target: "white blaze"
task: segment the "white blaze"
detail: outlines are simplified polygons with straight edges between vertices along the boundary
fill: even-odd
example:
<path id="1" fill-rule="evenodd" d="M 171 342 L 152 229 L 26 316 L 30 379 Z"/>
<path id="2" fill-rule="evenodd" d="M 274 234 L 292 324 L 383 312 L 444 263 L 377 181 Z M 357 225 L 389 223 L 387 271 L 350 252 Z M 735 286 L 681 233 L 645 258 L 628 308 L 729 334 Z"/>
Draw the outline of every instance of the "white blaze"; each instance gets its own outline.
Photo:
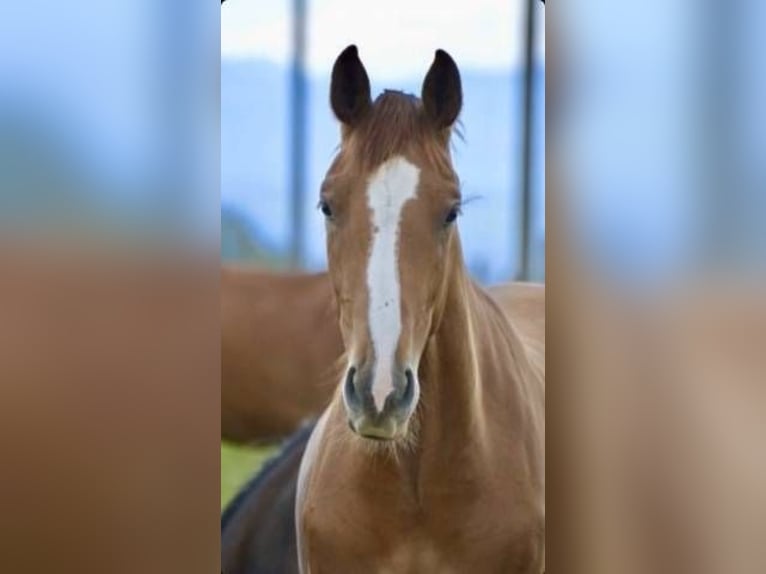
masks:
<path id="1" fill-rule="evenodd" d="M 372 215 L 372 243 L 367 272 L 367 281 L 369 298 L 368 317 L 371 340 L 376 360 L 372 389 L 373 398 L 378 411 L 382 410 L 386 397 L 394 389 L 391 371 L 395 352 L 401 329 L 399 270 L 398 261 L 398 245 L 400 221 L 404 205 L 416 195 L 419 176 L 419 169 L 401 157 L 396 157 L 383 164 L 371 177 L 367 192 L 368 205 Z"/>

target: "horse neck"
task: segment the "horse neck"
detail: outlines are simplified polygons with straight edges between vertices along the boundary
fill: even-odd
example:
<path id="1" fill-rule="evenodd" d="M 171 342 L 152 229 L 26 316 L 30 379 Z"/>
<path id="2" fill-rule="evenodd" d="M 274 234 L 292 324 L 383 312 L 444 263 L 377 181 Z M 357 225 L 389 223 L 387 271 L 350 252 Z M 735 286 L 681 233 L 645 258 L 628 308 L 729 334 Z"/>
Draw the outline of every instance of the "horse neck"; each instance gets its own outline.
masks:
<path id="1" fill-rule="evenodd" d="M 470 279 L 458 253 L 450 274 L 442 317 L 436 332 L 432 335 L 421 362 L 423 407 L 420 417 L 419 441 L 422 452 L 438 452 L 447 457 L 466 452 L 481 453 L 497 435 L 498 428 L 507 436 L 513 433 L 510 425 L 522 425 L 524 420 L 524 399 L 530 392 L 525 387 L 525 371 L 530 368 L 520 339 L 504 314 L 489 296 Z"/>

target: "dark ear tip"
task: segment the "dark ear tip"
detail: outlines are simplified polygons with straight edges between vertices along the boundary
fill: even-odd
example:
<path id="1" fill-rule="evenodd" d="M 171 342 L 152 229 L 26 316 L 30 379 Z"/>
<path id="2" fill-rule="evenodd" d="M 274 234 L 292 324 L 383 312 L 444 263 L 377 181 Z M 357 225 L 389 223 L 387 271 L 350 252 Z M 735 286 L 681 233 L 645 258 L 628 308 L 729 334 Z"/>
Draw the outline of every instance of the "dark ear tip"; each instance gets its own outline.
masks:
<path id="1" fill-rule="evenodd" d="M 358 49 L 355 44 L 351 44 L 344 49 L 339 56 L 339 59 L 353 58 L 358 59 Z"/>
<path id="2" fill-rule="evenodd" d="M 455 62 L 453 58 L 451 57 L 449 53 L 442 49 L 436 49 L 434 59 L 438 62 L 447 63 L 453 66 L 457 67 Z"/>

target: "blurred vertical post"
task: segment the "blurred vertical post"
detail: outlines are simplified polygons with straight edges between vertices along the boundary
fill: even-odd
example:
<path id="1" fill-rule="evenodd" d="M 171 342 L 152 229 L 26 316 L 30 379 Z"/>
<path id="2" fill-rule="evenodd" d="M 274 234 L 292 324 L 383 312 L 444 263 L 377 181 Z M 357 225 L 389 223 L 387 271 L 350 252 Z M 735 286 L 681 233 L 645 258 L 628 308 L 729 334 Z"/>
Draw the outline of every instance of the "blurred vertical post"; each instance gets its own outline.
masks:
<path id="1" fill-rule="evenodd" d="M 755 130 L 763 130 L 764 124 L 747 106 L 754 78 L 758 78 L 759 70 L 747 59 L 759 51 L 752 48 L 748 40 L 748 27 L 743 19 L 755 16 L 740 0 L 732 2 L 705 4 L 700 7 L 698 18 L 704 31 L 698 38 L 695 51 L 704 55 L 699 59 L 697 72 L 701 80 L 699 91 L 701 104 L 697 109 L 697 125 L 705 126 L 705 131 L 696 140 L 700 157 L 698 175 L 700 188 L 704 190 L 703 217 L 698 229 L 698 241 L 701 246 L 701 263 L 714 268 L 727 266 L 752 268 L 759 256 L 759 229 L 763 229 L 763 210 L 754 209 L 753 202 L 762 186 L 754 172 L 744 140 L 748 142 L 747 125 L 756 126 Z M 765 68 L 760 67 L 761 78 Z"/>
<path id="2" fill-rule="evenodd" d="M 157 11 L 157 17 L 150 20 L 154 25 L 152 29 L 156 58 L 147 60 L 154 81 L 148 85 L 157 90 L 156 124 L 165 128 L 156 130 L 156 137 L 160 139 L 163 160 L 158 167 L 161 171 L 161 180 L 154 183 L 153 203 L 144 207 L 156 219 L 156 223 L 163 227 L 181 223 L 179 208 L 189 205 L 193 196 L 197 201 L 195 180 L 201 173 L 190 167 L 200 165 L 196 157 L 200 150 L 194 150 L 195 142 L 199 141 L 199 135 L 192 132 L 199 125 L 189 119 L 200 116 L 195 110 L 203 110 L 208 106 L 207 94 L 188 90 L 180 97 L 175 87 L 199 81 L 202 73 L 193 63 L 200 47 L 200 23 L 205 21 L 206 10 L 200 7 L 188 6 L 181 2 L 167 2 L 160 4 L 145 2 L 146 6 L 157 6 L 146 10 Z"/>
<path id="3" fill-rule="evenodd" d="M 524 51 L 525 62 L 524 77 L 524 92 L 522 102 L 522 131 L 521 201 L 520 250 L 520 263 L 516 279 L 523 280 L 530 280 L 530 267 L 532 204 L 531 174 L 532 168 L 532 132 L 534 68 L 535 20 L 535 3 L 539 0 L 526 0 L 525 46 Z"/>
<path id="4" fill-rule="evenodd" d="M 290 135 L 291 157 L 288 165 L 290 170 L 289 179 L 291 187 L 291 229 L 290 264 L 292 268 L 300 267 L 303 263 L 304 207 L 306 172 L 306 118 L 307 88 L 305 75 L 306 47 L 306 0 L 293 0 L 293 42 L 290 97 L 291 101 Z"/>

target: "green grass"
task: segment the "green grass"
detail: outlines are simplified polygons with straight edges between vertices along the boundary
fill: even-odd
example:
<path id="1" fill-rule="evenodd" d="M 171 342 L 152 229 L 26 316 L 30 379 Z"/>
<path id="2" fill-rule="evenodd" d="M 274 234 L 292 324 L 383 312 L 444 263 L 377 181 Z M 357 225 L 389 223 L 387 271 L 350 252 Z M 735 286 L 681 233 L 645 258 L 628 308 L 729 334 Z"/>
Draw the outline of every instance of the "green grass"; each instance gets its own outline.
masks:
<path id="1" fill-rule="evenodd" d="M 277 450 L 277 446 L 270 446 L 254 448 L 221 442 L 221 509 L 229 502 L 239 490 Z"/>

